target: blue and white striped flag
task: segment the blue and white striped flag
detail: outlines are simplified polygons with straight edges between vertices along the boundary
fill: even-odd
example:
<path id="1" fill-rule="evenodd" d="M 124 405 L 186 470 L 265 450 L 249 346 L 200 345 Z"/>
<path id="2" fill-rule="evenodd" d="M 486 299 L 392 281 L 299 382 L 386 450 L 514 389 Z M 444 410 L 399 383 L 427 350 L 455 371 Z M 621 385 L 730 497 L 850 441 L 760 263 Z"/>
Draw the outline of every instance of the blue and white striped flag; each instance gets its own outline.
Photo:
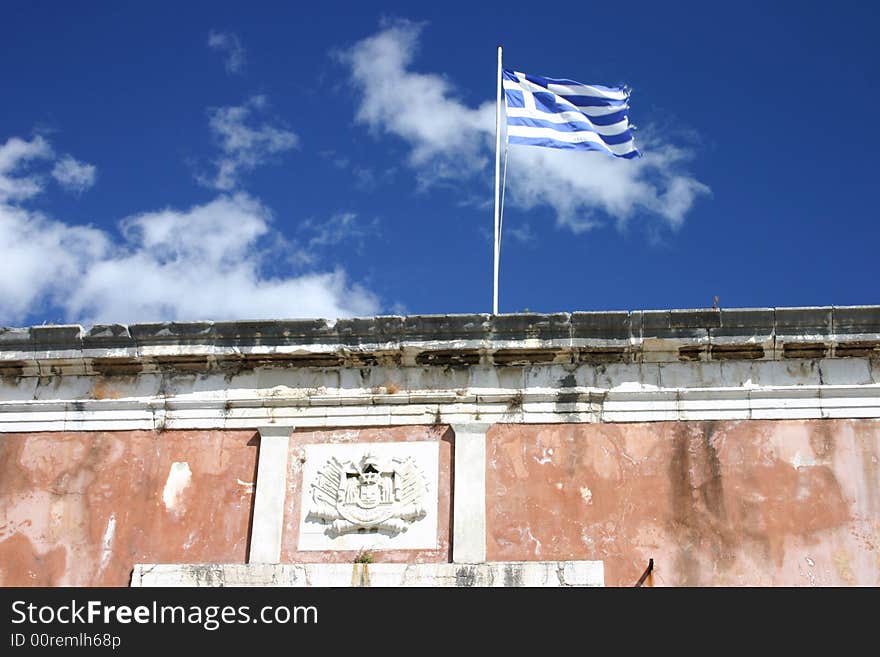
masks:
<path id="1" fill-rule="evenodd" d="M 571 80 L 540 77 L 504 69 L 503 74 L 509 143 L 569 149 L 597 150 L 616 157 L 630 158 L 641 157 L 635 145 L 627 116 L 629 93 L 627 89 L 583 84 Z"/>

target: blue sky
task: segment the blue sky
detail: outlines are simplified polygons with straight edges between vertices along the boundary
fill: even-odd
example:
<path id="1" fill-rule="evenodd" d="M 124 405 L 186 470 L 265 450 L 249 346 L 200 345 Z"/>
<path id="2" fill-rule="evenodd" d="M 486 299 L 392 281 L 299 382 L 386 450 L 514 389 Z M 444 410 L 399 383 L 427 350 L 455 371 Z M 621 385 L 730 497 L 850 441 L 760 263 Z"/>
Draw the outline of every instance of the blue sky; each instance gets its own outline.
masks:
<path id="1" fill-rule="evenodd" d="M 879 11 L 862 3 L 625 3 L 596 3 L 566 11 L 533 2 L 355 3 L 64 3 L 11 0 L 0 7 L 0 325 L 441 313 L 490 312 L 495 46 L 504 44 L 506 65 L 530 73 L 633 88 L 630 113 L 644 158 L 634 163 L 594 153 L 511 147 L 501 271 L 501 312 L 709 307 L 717 294 L 722 307 L 879 304 L 877 180 L 880 133 L 871 123 L 880 97 Z"/>

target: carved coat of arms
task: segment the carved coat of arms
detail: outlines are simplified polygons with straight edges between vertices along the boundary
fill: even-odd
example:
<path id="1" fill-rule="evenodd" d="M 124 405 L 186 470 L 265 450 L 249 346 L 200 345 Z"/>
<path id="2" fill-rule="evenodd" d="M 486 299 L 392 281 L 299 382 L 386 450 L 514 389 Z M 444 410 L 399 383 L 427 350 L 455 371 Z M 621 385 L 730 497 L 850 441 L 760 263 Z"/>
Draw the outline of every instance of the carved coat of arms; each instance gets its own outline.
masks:
<path id="1" fill-rule="evenodd" d="M 318 472 L 311 489 L 313 503 L 307 519 L 329 523 L 326 533 L 333 536 L 364 530 L 375 530 L 394 535 L 407 530 L 410 524 L 425 517 L 427 513 L 424 503 L 428 487 L 426 479 L 412 457 L 383 459 L 366 452 L 359 461 L 342 461 L 331 457 Z"/>

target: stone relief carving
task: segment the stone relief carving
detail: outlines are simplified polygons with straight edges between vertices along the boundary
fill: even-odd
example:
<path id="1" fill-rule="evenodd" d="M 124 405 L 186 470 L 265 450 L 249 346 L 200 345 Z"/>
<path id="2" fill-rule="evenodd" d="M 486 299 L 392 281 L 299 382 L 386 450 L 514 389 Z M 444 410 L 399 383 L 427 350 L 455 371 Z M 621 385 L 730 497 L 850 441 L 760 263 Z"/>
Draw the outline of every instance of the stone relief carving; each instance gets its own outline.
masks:
<path id="1" fill-rule="evenodd" d="M 341 461 L 332 456 L 318 472 L 315 481 L 311 485 L 312 503 L 307 520 L 324 522 L 328 525 L 325 533 L 331 537 L 353 532 L 376 531 L 393 536 L 406 531 L 412 524 L 426 516 L 425 500 L 428 490 L 427 480 L 412 457 L 382 459 L 367 451 L 359 460 Z"/>

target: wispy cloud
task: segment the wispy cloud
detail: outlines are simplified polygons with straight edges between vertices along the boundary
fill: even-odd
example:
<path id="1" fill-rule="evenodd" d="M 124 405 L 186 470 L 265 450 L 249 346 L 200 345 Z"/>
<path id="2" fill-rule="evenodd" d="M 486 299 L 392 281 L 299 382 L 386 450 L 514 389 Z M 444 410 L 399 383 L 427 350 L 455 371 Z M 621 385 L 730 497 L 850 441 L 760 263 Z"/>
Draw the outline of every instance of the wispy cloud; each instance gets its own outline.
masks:
<path id="1" fill-rule="evenodd" d="M 209 47 L 226 55 L 225 66 L 227 72 L 233 74 L 243 74 L 246 63 L 246 52 L 241 43 L 240 39 L 236 34 L 229 32 L 221 32 L 212 30 L 209 34 L 208 43 Z"/>
<path id="2" fill-rule="evenodd" d="M 311 219 L 304 221 L 300 226 L 300 231 L 305 235 L 308 248 L 313 249 L 337 245 L 343 242 L 353 242 L 358 246 L 362 245 L 364 238 L 378 229 L 378 220 L 365 221 L 352 211 L 337 213 L 322 221 Z"/>
<path id="3" fill-rule="evenodd" d="M 44 190 L 48 177 L 45 173 L 33 171 L 33 165 L 41 161 L 55 161 L 54 165 L 49 174 L 66 190 L 80 193 L 93 186 L 96 176 L 96 167 L 66 155 L 58 159 L 49 142 L 43 136 L 36 136 L 30 140 L 13 137 L 0 146 L 0 203 L 22 201 L 37 195 Z"/>
<path id="4" fill-rule="evenodd" d="M 39 136 L 29 141 L 15 137 L 11 138 L 0 147 L 0 203 L 8 201 L 24 200 L 41 192 L 44 185 L 44 177 L 32 174 L 22 175 L 24 169 L 34 160 L 43 160 L 53 157 L 53 152 L 48 142 Z"/>
<path id="5" fill-rule="evenodd" d="M 504 226 L 504 238 L 510 238 L 520 243 L 527 244 L 533 242 L 536 236 L 529 224 L 520 224 L 522 225 Z"/>
<path id="6" fill-rule="evenodd" d="M 343 269 L 330 265 L 327 258 L 313 258 L 311 270 L 287 275 L 269 275 L 266 259 L 272 245 L 286 240 L 273 226 L 271 211 L 257 199 L 245 193 L 222 194 L 208 202 L 183 209 L 169 208 L 136 214 L 117 222 L 118 232 L 67 223 L 26 207 L 23 201 L 40 193 L 42 176 L 21 171 L 25 163 L 53 159 L 51 146 L 41 137 L 30 141 L 14 138 L 0 146 L 0 325 L 18 323 L 51 309 L 62 314 L 58 319 L 85 323 L 172 320 L 350 316 L 375 314 L 381 308 L 375 295 L 364 287 L 349 281 Z M 313 239 L 329 243 L 351 220 L 341 219 L 328 225 L 326 234 L 316 232 Z"/>
<path id="7" fill-rule="evenodd" d="M 487 101 L 473 108 L 458 99 L 451 84 L 440 75 L 412 71 L 422 25 L 407 21 L 385 23 L 380 31 L 339 54 L 339 58 L 348 68 L 359 97 L 355 118 L 377 135 L 385 133 L 399 137 L 409 145 L 409 162 L 422 186 L 469 179 L 480 173 L 489 185 L 494 132 L 494 101 Z M 588 230 L 609 217 L 621 226 L 638 213 L 658 218 L 671 229 L 679 228 L 698 197 L 708 194 L 710 189 L 687 171 L 686 166 L 693 154 L 688 148 L 671 143 L 648 127 L 639 132 L 644 158 L 632 161 L 617 160 L 600 154 L 514 146 L 510 150 L 507 201 L 521 208 L 549 205 L 555 212 L 558 223 L 576 232 Z"/>
<path id="8" fill-rule="evenodd" d="M 209 127 L 222 153 L 214 162 L 216 173 L 211 176 L 198 175 L 197 179 L 201 184 L 222 191 L 229 191 L 238 187 L 241 175 L 273 160 L 278 154 L 294 149 L 300 141 L 297 134 L 283 127 L 265 122 L 257 123 L 254 118 L 267 110 L 268 103 L 265 96 L 254 96 L 242 105 L 214 108 L 209 108 Z"/>
<path id="9" fill-rule="evenodd" d="M 348 171 L 355 188 L 364 192 L 374 192 L 381 186 L 391 181 L 397 175 L 397 167 L 390 167 L 383 169 L 378 169 L 353 162 L 347 157 L 339 154 L 333 150 L 321 150 L 318 154 L 335 168 L 341 170 Z"/>
<path id="10" fill-rule="evenodd" d="M 67 155 L 57 161 L 51 172 L 52 177 L 63 187 L 69 191 L 80 193 L 84 192 L 94 185 L 96 178 L 96 167 L 92 165 L 77 160 L 71 156 Z"/>

